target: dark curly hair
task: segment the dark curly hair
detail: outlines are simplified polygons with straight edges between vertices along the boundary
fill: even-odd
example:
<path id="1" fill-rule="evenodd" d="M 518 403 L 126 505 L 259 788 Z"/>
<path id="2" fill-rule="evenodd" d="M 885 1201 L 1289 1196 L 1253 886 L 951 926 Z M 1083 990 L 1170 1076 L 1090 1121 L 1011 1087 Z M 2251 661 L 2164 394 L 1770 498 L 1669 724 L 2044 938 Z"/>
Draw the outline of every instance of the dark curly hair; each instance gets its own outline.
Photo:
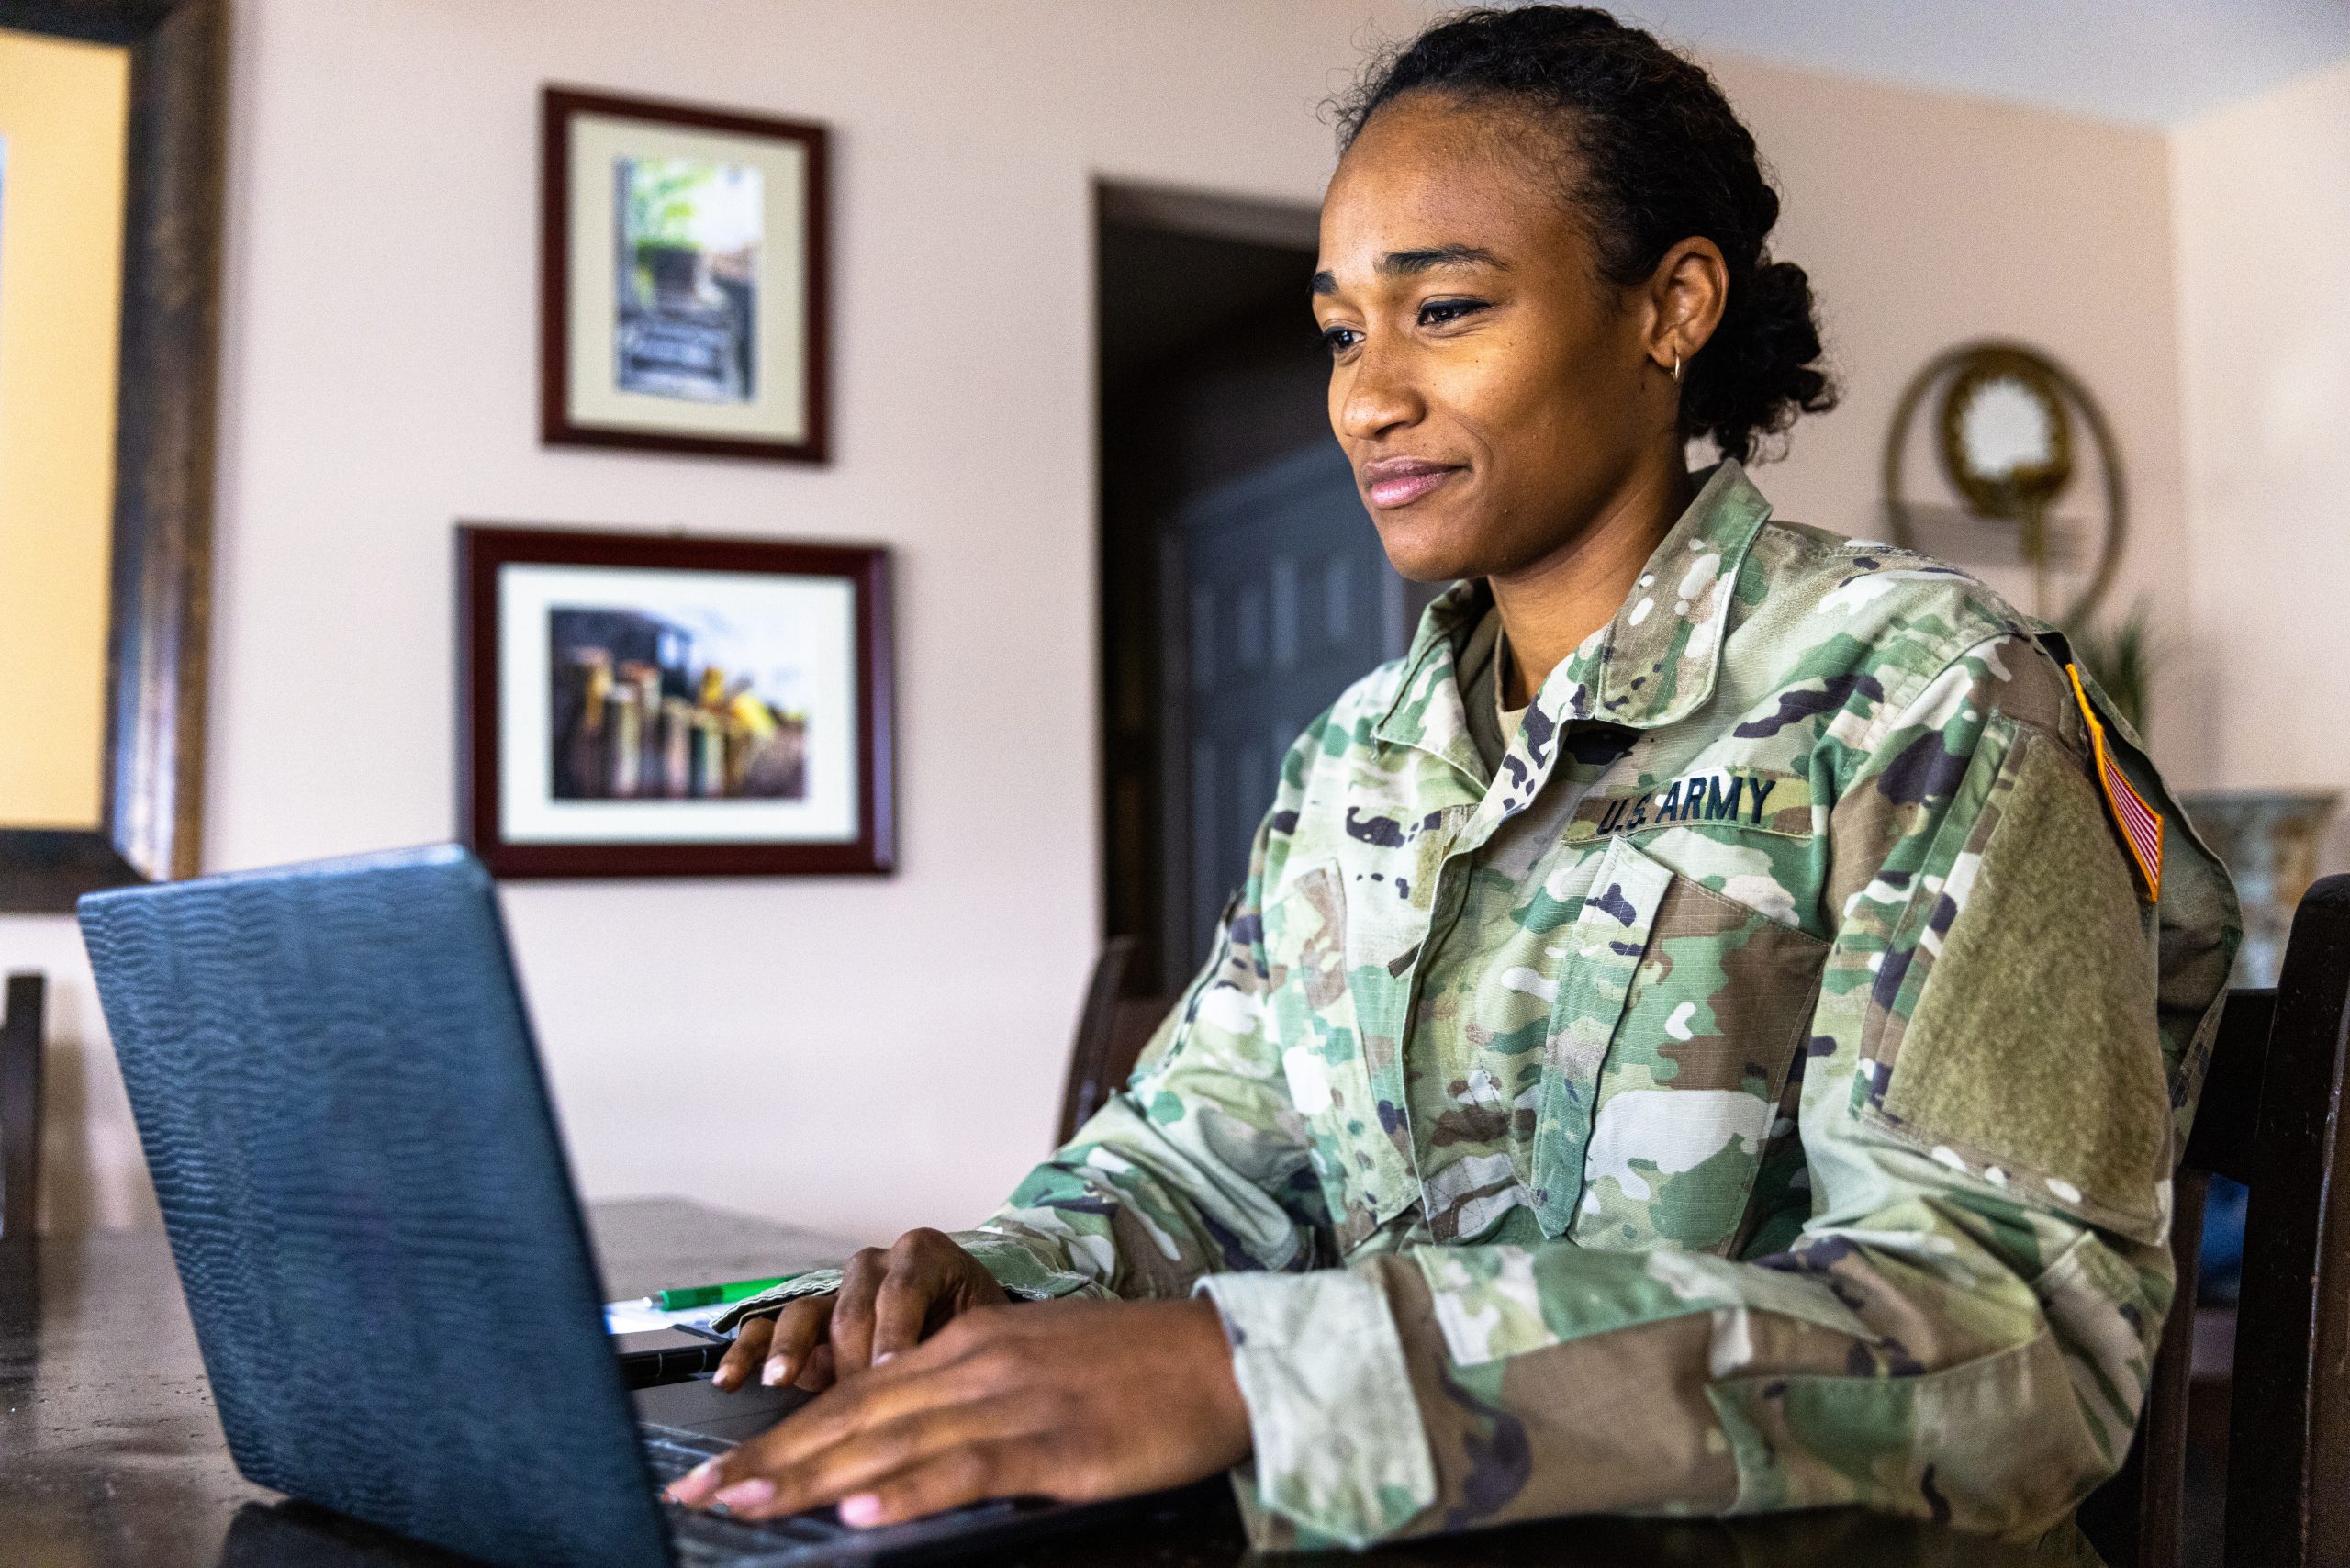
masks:
<path id="1" fill-rule="evenodd" d="M 1782 433 L 1799 414 L 1831 409 L 1837 391 L 1819 364 L 1823 353 L 1809 281 L 1801 266 L 1771 259 L 1764 242 L 1779 214 L 1779 196 L 1760 166 L 1754 141 L 1707 73 L 1646 33 L 1587 6 L 1532 5 L 1462 11 L 1444 17 L 1401 49 L 1374 61 L 1354 90 L 1337 102 L 1342 152 L 1382 106 L 1411 93 L 1436 93 L 1473 104 L 1503 102 L 1539 115 L 1566 151 L 1570 198 L 1595 241 L 1606 279 L 1622 287 L 1644 281 L 1671 247 L 1690 236 L 1712 240 L 1728 263 L 1728 298 L 1718 330 L 1685 368 L 1678 417 L 1684 436 L 1707 435 L 1726 456 L 1751 460 L 1760 436 Z"/>

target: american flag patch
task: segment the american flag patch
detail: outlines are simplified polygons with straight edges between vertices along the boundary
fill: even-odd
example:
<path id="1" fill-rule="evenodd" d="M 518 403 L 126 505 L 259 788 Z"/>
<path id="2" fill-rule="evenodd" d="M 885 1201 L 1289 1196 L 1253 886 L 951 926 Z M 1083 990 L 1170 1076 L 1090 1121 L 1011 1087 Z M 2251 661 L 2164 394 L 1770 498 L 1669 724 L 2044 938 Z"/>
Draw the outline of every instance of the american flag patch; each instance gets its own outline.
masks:
<path id="1" fill-rule="evenodd" d="M 2092 740 L 2099 781 L 2114 822 L 2142 877 L 2148 902 L 2159 898 L 2163 860 L 2164 818 L 2127 779 L 2109 750 L 2105 731 L 2084 688 L 2077 668 L 2069 663 L 2065 667 Z"/>

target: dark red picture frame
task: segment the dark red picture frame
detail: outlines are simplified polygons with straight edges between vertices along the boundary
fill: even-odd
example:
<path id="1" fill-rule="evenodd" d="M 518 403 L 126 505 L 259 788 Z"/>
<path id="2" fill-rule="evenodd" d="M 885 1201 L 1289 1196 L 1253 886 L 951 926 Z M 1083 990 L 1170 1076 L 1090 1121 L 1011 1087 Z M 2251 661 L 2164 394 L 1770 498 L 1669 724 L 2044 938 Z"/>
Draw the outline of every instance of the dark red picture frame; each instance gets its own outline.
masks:
<path id="1" fill-rule="evenodd" d="M 821 124 L 550 85 L 543 90 L 542 121 L 541 442 L 822 464 L 830 458 L 829 338 L 829 131 Z M 581 113 L 804 143 L 807 160 L 805 245 L 802 259 L 805 296 L 803 392 L 806 434 L 797 442 L 576 424 L 570 419 L 567 405 L 570 361 L 567 316 L 571 272 L 570 127 Z"/>
<path id="2" fill-rule="evenodd" d="M 896 868 L 890 559 L 887 547 L 466 523 L 456 529 L 459 719 L 458 771 L 460 832 L 492 875 L 503 878 L 551 878 L 885 874 Z M 846 578 L 853 583 L 859 836 L 852 842 L 669 842 L 510 843 L 500 834 L 499 573 L 517 565 L 564 565 Z"/>

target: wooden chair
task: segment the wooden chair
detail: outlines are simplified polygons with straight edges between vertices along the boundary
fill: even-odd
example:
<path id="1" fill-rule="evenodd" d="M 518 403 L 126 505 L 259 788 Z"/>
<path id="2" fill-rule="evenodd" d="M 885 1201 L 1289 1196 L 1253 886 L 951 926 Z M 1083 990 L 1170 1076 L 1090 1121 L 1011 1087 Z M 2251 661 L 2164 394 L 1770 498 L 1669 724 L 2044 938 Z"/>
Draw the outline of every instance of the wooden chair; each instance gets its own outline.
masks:
<path id="1" fill-rule="evenodd" d="M 2344 1104 L 2344 1064 L 2350 1027 L 2350 875 L 2314 883 L 2297 909 L 2277 989 L 2230 992 L 2188 1147 L 2175 1188 L 2173 1249 L 2180 1287 L 2165 1328 L 2139 1439 L 2123 1471 L 2084 1505 L 2080 1523 L 2110 1563 L 2175 1568 L 2180 1560 L 2188 1383 L 2204 1195 L 2210 1174 L 2225 1174 L 2250 1188 L 2229 1418 L 2224 1559 L 2227 1568 L 2305 1568 L 2350 1562 L 2350 1193 L 2334 1187 L 2337 1173 L 2350 1186 L 2350 1104 Z"/>
<path id="2" fill-rule="evenodd" d="M 1111 937 L 1104 945 L 1092 971 L 1075 1038 L 1055 1145 L 1063 1144 L 1124 1085 L 1142 1049 L 1176 1000 L 1170 996 L 1127 996 L 1126 980 L 1140 943 L 1136 937 L 1125 935 Z"/>
<path id="3" fill-rule="evenodd" d="M 44 1012 L 44 978 L 37 973 L 19 973 L 7 976 L 4 1014 L 0 1014 L 0 1238 L 13 1242 L 28 1239 L 33 1234 L 37 1206 L 41 1134 L 40 1110 Z"/>

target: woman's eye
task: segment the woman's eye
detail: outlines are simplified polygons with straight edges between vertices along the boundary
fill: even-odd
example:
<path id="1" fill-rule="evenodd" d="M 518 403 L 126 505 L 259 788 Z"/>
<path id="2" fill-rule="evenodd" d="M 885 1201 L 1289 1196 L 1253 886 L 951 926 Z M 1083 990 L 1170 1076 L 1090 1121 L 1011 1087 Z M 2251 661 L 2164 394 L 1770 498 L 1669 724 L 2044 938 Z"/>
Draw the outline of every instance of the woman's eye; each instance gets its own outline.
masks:
<path id="1" fill-rule="evenodd" d="M 1351 328 L 1333 325 L 1323 329 L 1319 334 L 1326 350 L 1335 357 L 1342 354 L 1360 341 L 1360 334 Z"/>
<path id="2" fill-rule="evenodd" d="M 1429 301 L 1422 305 L 1418 313 L 1418 324 L 1424 328 L 1449 325 L 1486 308 L 1485 302 L 1472 299 L 1442 299 Z"/>

